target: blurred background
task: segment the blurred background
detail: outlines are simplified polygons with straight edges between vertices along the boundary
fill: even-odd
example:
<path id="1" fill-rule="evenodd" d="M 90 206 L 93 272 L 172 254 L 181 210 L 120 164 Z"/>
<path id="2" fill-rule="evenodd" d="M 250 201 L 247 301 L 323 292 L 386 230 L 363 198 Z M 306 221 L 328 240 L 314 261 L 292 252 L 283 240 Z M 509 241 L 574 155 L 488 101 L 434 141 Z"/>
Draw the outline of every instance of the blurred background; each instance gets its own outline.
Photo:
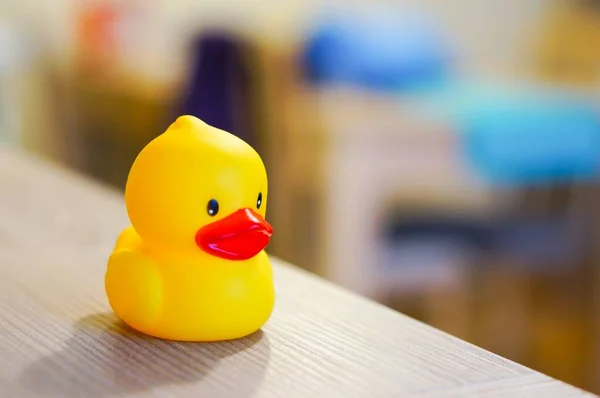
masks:
<path id="1" fill-rule="evenodd" d="M 276 231 L 270 253 L 461 338 L 577 386 L 600 393 L 600 112 L 600 0 L 398 0 L 392 1 L 244 0 L 0 0 L 0 140 L 77 170 L 122 190 L 131 164 L 139 150 L 181 114 L 191 114 L 243 138 L 260 152 L 270 175 L 269 219 Z"/>

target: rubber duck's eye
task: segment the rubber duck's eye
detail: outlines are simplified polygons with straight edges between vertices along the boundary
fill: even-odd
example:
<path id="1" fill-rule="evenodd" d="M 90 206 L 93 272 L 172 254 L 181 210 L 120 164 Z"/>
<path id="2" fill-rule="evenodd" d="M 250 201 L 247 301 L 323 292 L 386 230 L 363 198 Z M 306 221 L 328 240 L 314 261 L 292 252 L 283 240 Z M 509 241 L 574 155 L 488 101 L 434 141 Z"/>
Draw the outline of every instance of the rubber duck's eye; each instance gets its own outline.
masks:
<path id="1" fill-rule="evenodd" d="M 257 209 L 261 209 L 260 208 L 262 204 L 262 193 L 260 193 L 258 194 L 257 203 Z"/>
<path id="2" fill-rule="evenodd" d="M 207 212 L 210 216 L 214 216 L 218 213 L 219 209 L 219 204 L 217 200 L 213 199 L 210 199 L 207 205 Z"/>

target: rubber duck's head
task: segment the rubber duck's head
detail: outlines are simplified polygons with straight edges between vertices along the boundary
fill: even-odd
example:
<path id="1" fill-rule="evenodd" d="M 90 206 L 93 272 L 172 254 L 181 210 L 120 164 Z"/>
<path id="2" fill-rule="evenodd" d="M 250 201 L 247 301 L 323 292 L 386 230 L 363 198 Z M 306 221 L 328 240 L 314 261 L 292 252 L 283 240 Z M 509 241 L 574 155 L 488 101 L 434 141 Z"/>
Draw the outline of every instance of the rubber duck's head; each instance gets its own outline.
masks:
<path id="1" fill-rule="evenodd" d="M 125 196 L 126 207 L 133 227 L 146 243 L 163 248 L 186 252 L 199 249 L 212 255 L 232 260 L 243 260 L 253 257 L 267 246 L 273 229 L 265 220 L 268 193 L 266 170 L 260 157 L 252 147 L 234 135 L 210 126 L 194 116 L 180 116 L 164 133 L 153 140 L 140 152 L 131 168 L 126 185 Z"/>

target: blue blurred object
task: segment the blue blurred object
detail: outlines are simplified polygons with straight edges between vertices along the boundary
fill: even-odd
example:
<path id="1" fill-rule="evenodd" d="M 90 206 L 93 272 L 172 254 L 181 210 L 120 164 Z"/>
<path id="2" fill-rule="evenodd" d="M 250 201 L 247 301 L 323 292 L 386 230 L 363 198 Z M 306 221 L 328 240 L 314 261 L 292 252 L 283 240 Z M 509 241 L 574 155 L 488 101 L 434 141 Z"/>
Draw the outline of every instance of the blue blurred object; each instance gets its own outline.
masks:
<path id="1" fill-rule="evenodd" d="M 317 84 L 338 83 L 379 90 L 402 90 L 434 85 L 446 79 L 449 67 L 449 53 L 432 21 L 427 16 L 384 7 L 385 8 L 372 8 L 355 13 L 345 12 L 326 16 L 319 21 L 309 35 L 303 57 L 306 75 L 309 80 Z"/>
<path id="2" fill-rule="evenodd" d="M 493 183 L 500 184 L 530 184 L 584 180 L 597 178 L 600 172 L 600 116 L 592 101 L 568 93 L 540 88 L 478 87 L 454 86 L 427 95 L 425 103 L 438 115 L 457 126 L 458 133 L 462 135 L 462 147 L 464 155 L 471 167 Z"/>
<path id="3" fill-rule="evenodd" d="M 550 106 L 497 109 L 474 115 L 466 123 L 464 142 L 465 153 L 478 170 L 494 181 L 501 183 L 532 183 L 577 180 L 595 178 L 600 170 L 600 124 L 596 115 L 586 108 L 572 109 L 570 107 Z"/>

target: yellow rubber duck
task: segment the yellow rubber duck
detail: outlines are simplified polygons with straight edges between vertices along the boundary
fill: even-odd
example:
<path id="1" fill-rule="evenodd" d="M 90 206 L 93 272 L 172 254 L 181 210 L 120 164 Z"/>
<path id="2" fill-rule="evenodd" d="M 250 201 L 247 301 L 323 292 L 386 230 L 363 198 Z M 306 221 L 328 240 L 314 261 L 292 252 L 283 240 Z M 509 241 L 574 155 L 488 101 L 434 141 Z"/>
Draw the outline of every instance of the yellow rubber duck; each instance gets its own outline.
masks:
<path id="1" fill-rule="evenodd" d="M 108 261 L 105 284 L 108 300 L 116 315 L 133 328 L 146 334 L 164 339 L 184 341 L 214 341 L 240 338 L 259 330 L 269 318 L 274 305 L 274 289 L 270 261 L 264 250 L 274 230 L 264 218 L 267 202 L 267 174 L 261 158 L 251 146 L 234 135 L 213 127 L 192 116 L 181 116 L 162 134 L 149 143 L 136 158 L 129 173 L 125 193 L 126 208 L 132 225 L 122 232 Z"/>

